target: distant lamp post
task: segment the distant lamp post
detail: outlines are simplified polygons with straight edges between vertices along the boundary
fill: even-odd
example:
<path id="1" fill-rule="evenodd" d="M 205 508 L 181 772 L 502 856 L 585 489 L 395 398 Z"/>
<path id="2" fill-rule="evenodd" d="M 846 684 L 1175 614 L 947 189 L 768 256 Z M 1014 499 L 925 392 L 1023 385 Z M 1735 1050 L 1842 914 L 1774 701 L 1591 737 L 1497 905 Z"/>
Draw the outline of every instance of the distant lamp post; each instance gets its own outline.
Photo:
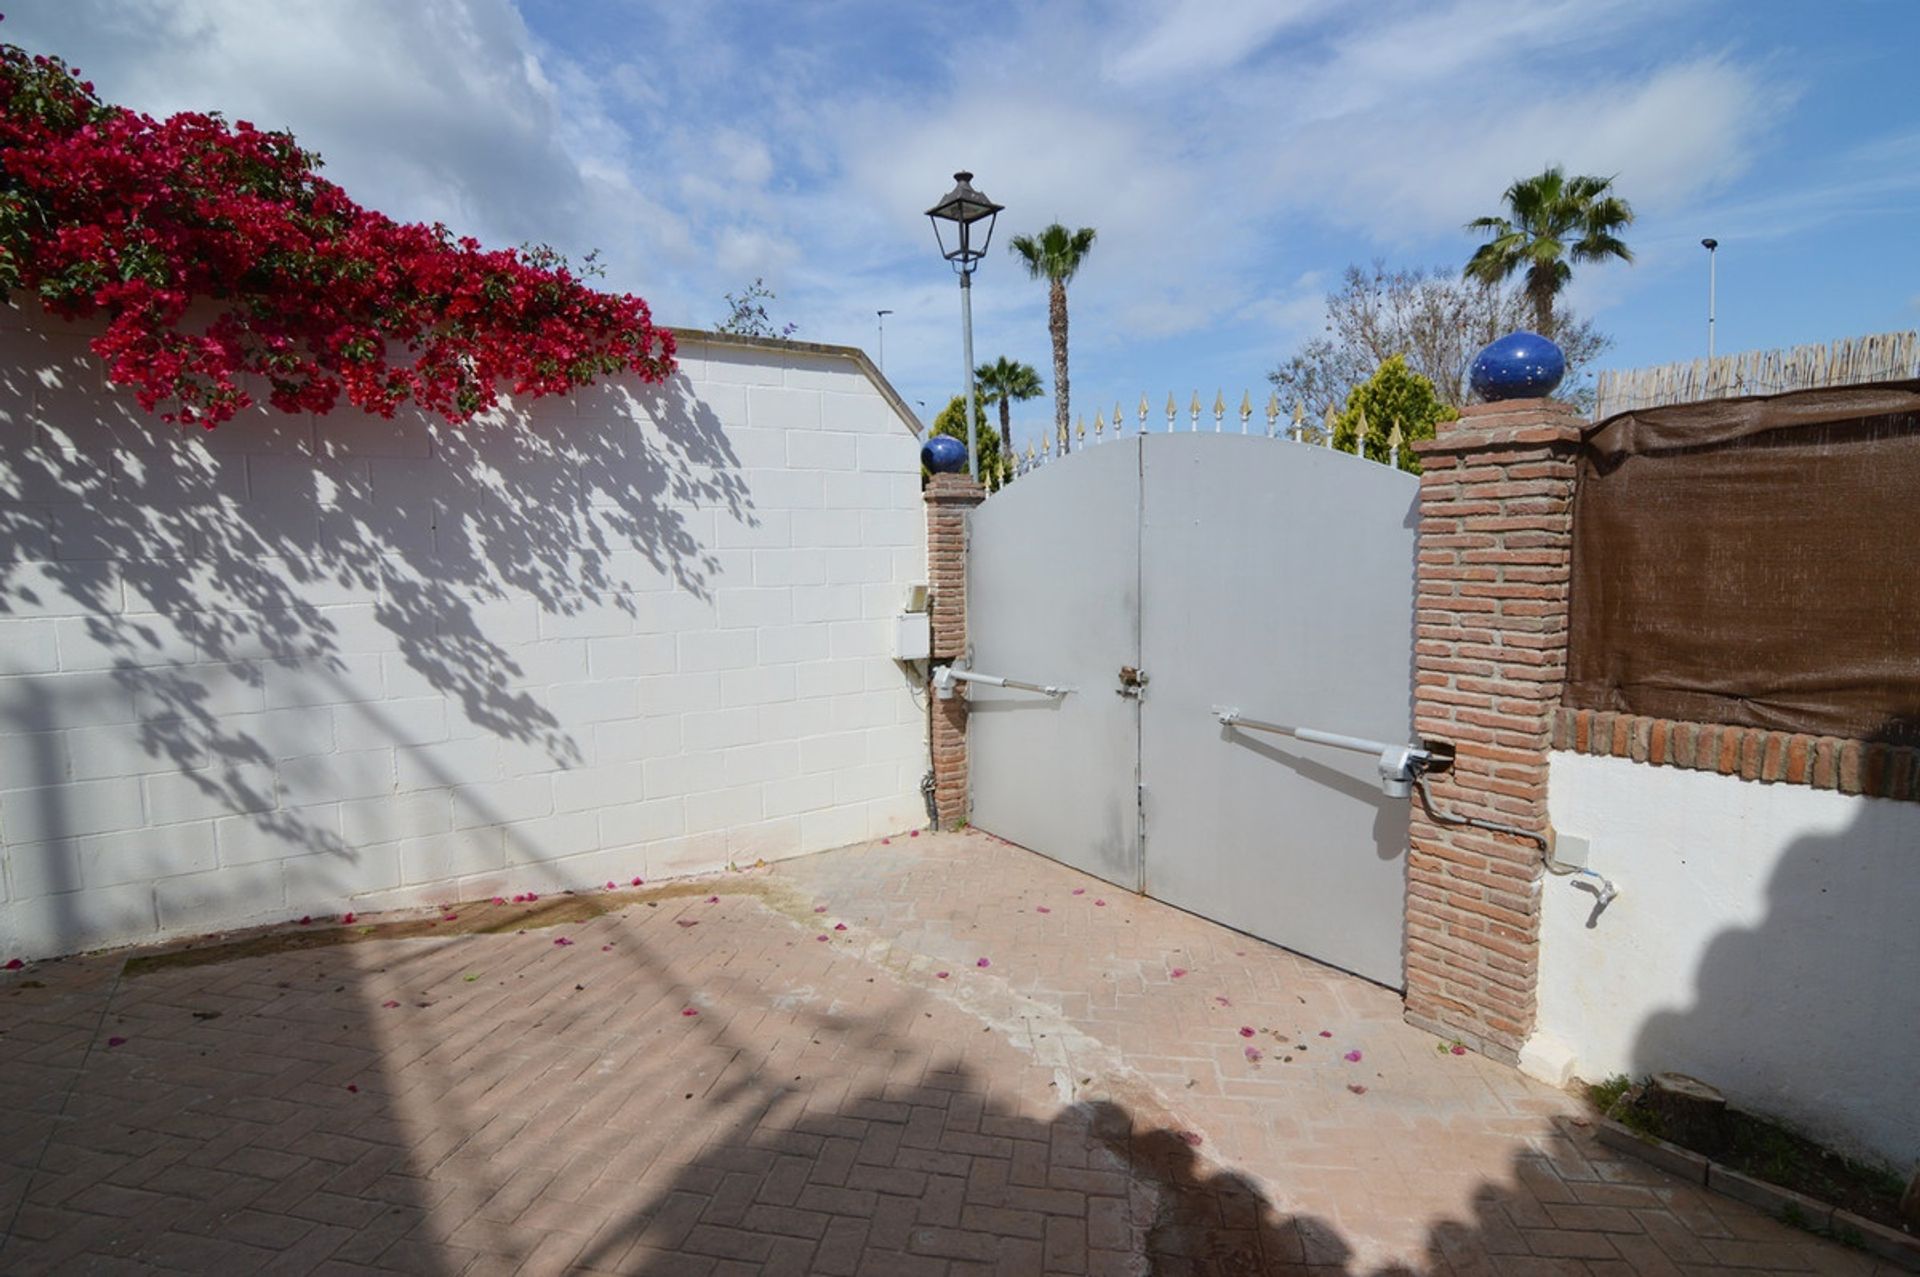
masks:
<path id="1" fill-rule="evenodd" d="M 956 186 L 927 213 L 936 233 L 936 240 L 943 255 L 959 276 L 963 327 L 963 353 L 965 364 L 966 410 L 969 473 L 977 482 L 979 478 L 976 418 L 977 412 L 971 325 L 970 276 L 988 249 L 995 221 L 1003 206 L 994 203 L 971 186 L 972 172 L 961 171 L 954 174 Z"/>
<path id="2" fill-rule="evenodd" d="M 1718 241 L 1714 238 L 1703 238 L 1700 243 L 1709 252 L 1709 303 L 1708 326 L 1708 357 L 1711 362 L 1715 355 L 1715 323 L 1717 272 L 1717 253 Z"/>
<path id="3" fill-rule="evenodd" d="M 878 328 L 877 362 L 881 372 L 885 373 L 884 354 L 884 318 L 895 312 L 890 309 L 878 309 L 876 313 Z"/>

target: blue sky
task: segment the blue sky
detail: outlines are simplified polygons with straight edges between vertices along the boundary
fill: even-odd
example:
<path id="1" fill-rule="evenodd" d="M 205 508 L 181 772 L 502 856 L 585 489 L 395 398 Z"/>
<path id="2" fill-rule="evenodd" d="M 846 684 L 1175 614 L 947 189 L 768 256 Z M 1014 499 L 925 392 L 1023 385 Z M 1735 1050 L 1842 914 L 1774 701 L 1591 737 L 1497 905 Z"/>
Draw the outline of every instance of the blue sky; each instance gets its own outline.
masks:
<path id="1" fill-rule="evenodd" d="M 1250 389 L 1261 399 L 1266 371 L 1319 328 L 1323 292 L 1349 262 L 1457 267 L 1473 248 L 1460 224 L 1493 210 L 1507 181 L 1555 162 L 1616 177 L 1641 216 L 1630 237 L 1640 260 L 1581 272 L 1572 300 L 1617 340 L 1607 365 L 1635 366 L 1704 354 L 1705 234 L 1720 239 L 1719 350 L 1775 346 L 1920 325 L 1920 111 L 1912 87 L 1920 4 L 1910 0 L 1168 0 L 1045 4 L 643 3 L 638 0 L 28 0 L 8 6 L 0 37 L 77 61 L 107 97 L 157 113 L 193 107 L 295 131 L 360 200 L 402 218 L 437 219 L 496 244 L 542 239 L 575 254 L 598 246 L 614 286 L 642 293 L 666 322 L 709 327 L 725 313 L 722 295 L 764 275 L 801 339 L 875 347 L 875 310 L 887 307 L 886 369 L 908 399 L 935 409 L 959 388 L 958 295 L 922 214 L 963 166 L 1008 210 L 975 286 L 976 355 L 1026 359 L 1051 380 L 1044 291 L 999 250 L 1006 235 L 1056 220 L 1098 228 L 1101 239 L 1072 292 L 1075 409 Z M 1052 418 L 1046 399 L 1019 406 L 1023 440 Z"/>

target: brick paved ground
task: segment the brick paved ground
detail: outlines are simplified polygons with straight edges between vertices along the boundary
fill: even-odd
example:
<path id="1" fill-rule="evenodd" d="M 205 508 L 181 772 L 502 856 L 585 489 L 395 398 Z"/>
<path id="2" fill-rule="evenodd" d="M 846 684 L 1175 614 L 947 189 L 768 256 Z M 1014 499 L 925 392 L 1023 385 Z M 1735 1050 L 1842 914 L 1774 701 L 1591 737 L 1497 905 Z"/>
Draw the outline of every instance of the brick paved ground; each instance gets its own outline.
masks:
<path id="1" fill-rule="evenodd" d="M 0 1262 L 3 1272 L 865 1274 L 1383 1272 L 1696 1276 L 1729 1269 L 1868 1274 L 1872 1262 L 1605 1153 L 1590 1140 L 1568 1098 L 1402 1025 L 1395 996 L 975 834 L 901 838 L 714 880 L 708 890 L 608 894 L 605 915 L 547 926 L 546 907 L 459 906 L 468 921 L 516 919 L 501 932 L 392 939 L 354 932 L 355 943 L 123 975 L 118 956 L 44 964 L 0 978 L 0 1218 L 12 1221 Z"/>

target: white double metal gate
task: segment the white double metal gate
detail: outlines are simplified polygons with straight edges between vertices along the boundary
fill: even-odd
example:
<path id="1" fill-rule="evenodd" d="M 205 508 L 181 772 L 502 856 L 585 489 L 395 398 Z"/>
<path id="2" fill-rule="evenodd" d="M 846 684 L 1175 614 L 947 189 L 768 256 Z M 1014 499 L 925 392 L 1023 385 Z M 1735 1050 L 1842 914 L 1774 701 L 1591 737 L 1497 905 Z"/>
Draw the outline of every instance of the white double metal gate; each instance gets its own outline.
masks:
<path id="1" fill-rule="evenodd" d="M 1408 800 L 1383 796 L 1372 757 L 1222 724 L 1218 711 L 1390 742 L 1411 738 L 1416 478 L 1355 456 L 1277 439 L 1195 433 L 1148 434 L 1091 448 L 1025 476 L 971 512 L 968 553 L 968 634 L 974 671 L 1071 689 L 1058 697 L 973 683 L 969 733 L 973 824 L 1089 873 L 1390 986 L 1401 987 Z"/>

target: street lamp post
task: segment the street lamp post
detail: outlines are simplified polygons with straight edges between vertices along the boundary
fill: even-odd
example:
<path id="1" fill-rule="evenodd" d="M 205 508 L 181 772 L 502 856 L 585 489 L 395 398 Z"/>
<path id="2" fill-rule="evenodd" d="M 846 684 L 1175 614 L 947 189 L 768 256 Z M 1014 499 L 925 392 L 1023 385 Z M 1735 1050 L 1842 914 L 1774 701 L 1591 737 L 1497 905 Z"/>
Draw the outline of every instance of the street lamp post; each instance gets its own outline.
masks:
<path id="1" fill-rule="evenodd" d="M 959 277 L 963 328 L 963 353 L 965 371 L 968 455 L 970 475 L 979 481 L 974 366 L 972 345 L 970 285 L 971 274 L 987 250 L 997 215 L 1003 209 L 971 186 L 971 172 L 955 172 L 956 187 L 927 213 L 935 231 L 937 244 Z M 947 234 L 954 236 L 956 246 L 948 248 Z M 976 239 L 976 228 L 984 221 L 984 232 Z M 947 232 L 942 229 L 943 222 L 951 225 Z"/>
<path id="2" fill-rule="evenodd" d="M 1715 324 L 1717 272 L 1717 253 L 1718 241 L 1714 238 L 1703 238 L 1700 244 L 1709 251 L 1709 303 L 1708 326 L 1708 357 L 1710 362 L 1715 356 Z"/>
<path id="3" fill-rule="evenodd" d="M 890 309 L 880 309 L 876 311 L 878 328 L 877 359 L 880 370 L 883 375 L 885 371 L 884 358 L 884 318 L 895 312 Z"/>

